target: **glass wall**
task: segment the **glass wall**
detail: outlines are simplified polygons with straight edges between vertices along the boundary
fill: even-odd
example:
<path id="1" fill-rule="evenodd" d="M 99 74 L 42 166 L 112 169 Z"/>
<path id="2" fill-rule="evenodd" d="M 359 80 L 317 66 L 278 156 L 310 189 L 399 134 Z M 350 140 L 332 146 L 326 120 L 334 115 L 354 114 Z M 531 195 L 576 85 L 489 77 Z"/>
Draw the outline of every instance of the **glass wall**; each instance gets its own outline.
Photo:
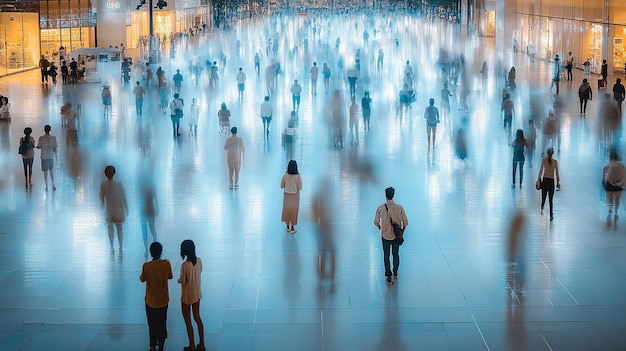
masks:
<path id="1" fill-rule="evenodd" d="M 65 51 L 65 56 L 68 56 L 71 51 L 78 48 L 93 47 L 95 44 L 95 17 L 91 10 L 90 0 L 43 0 L 39 2 L 41 38 L 41 54 L 45 56 L 48 60 L 58 62 Z"/>
<path id="2" fill-rule="evenodd" d="M 39 17 L 37 13 L 4 12 L 0 12 L 0 75 L 4 75 L 17 72 L 38 66 L 39 50 Z"/>
<path id="3" fill-rule="evenodd" d="M 589 59 L 592 66 L 592 71 L 599 72 L 603 59 L 607 60 L 610 69 L 617 71 L 623 71 L 626 60 L 626 31 L 626 2 L 612 2 L 601 0 L 511 0 L 515 5 L 516 19 L 515 36 L 518 40 L 521 49 L 525 50 L 529 44 L 533 46 L 537 57 L 544 59 L 553 59 L 556 54 L 566 58 L 570 50 L 574 56 L 576 68 L 581 68 L 584 61 Z"/>

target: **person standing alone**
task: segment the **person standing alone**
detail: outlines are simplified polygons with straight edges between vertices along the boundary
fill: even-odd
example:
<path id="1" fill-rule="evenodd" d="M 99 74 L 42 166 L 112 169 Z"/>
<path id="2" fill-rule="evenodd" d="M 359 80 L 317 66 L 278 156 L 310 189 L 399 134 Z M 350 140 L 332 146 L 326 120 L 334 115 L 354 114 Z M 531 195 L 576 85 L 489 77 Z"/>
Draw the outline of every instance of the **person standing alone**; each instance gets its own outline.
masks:
<path id="1" fill-rule="evenodd" d="M 114 253 L 114 249 L 113 245 L 114 241 L 114 224 L 116 226 L 120 253 L 122 251 L 123 243 L 123 230 L 122 226 L 128 214 L 128 203 L 123 185 L 119 182 L 113 180 L 116 170 L 114 166 L 110 165 L 105 167 L 104 172 L 108 180 L 101 182 L 99 194 L 100 200 L 105 209 L 105 218 L 107 223 L 108 233 L 110 244 L 111 252 Z"/>
<path id="2" fill-rule="evenodd" d="M 316 89 L 319 72 L 319 67 L 317 66 L 317 62 L 313 62 L 313 65 L 310 71 L 311 85 L 312 95 L 316 95 Z"/>
<path id="3" fill-rule="evenodd" d="M 440 122 L 439 111 L 434 105 L 434 99 L 430 97 L 429 102 L 429 106 L 425 109 L 424 118 L 427 124 L 427 130 L 428 150 L 431 146 L 431 138 L 432 140 L 432 147 L 435 148 L 436 130 L 437 124 Z"/>
<path id="4" fill-rule="evenodd" d="M 224 148 L 227 152 L 227 162 L 229 170 L 229 189 L 239 188 L 238 183 L 239 173 L 241 166 L 242 161 L 245 153 L 244 146 L 242 138 L 237 136 L 238 131 L 237 127 L 231 127 L 231 136 L 227 138 L 225 143 Z"/>
<path id="5" fill-rule="evenodd" d="M 393 187 L 386 187 L 385 192 L 386 202 L 378 207 L 375 214 L 374 224 L 380 231 L 382 239 L 383 256 L 385 271 L 386 283 L 391 286 L 398 277 L 398 271 L 400 263 L 399 248 L 401 244 L 399 238 L 396 238 L 392 223 L 400 226 L 404 232 L 409 222 L 403 207 L 393 201 L 395 190 Z M 389 261 L 390 251 L 393 258 L 393 272 Z"/>
<path id="6" fill-rule="evenodd" d="M 619 112 L 621 113 L 622 109 L 621 108 L 622 103 L 624 100 L 626 96 L 626 90 L 624 86 L 621 82 L 621 78 L 617 78 L 615 83 L 613 87 L 613 91 L 614 99 L 616 100 Z"/>

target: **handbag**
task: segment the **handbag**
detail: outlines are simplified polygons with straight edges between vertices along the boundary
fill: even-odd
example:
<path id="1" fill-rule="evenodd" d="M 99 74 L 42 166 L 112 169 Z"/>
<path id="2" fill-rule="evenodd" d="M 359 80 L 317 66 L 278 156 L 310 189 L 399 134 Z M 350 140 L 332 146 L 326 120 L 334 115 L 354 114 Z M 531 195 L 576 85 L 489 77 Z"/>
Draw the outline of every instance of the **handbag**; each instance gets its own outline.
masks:
<path id="1" fill-rule="evenodd" d="M 541 179 L 538 179 L 536 182 L 535 186 L 536 190 L 541 190 L 542 188 L 542 183 Z"/>
<path id="2" fill-rule="evenodd" d="M 385 205 L 385 206 L 389 215 L 389 219 L 393 229 L 394 235 L 396 239 L 399 243 L 400 246 L 404 243 L 404 239 L 403 237 L 404 233 L 404 229 L 401 225 L 394 223 L 391 217 L 390 212 L 386 204 Z"/>

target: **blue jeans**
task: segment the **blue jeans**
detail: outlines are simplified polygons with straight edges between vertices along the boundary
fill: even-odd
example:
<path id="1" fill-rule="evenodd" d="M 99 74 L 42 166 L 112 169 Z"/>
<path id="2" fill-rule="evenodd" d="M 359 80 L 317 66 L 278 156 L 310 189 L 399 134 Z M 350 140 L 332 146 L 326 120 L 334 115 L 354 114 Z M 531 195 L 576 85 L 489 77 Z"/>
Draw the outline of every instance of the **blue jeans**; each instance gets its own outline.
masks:
<path id="1" fill-rule="evenodd" d="M 512 180 L 512 184 L 515 184 L 516 172 L 516 170 L 519 163 L 520 177 L 520 181 L 519 179 L 520 185 L 522 184 L 523 176 L 523 168 L 525 161 L 526 160 L 513 160 Z"/>
<path id="2" fill-rule="evenodd" d="M 397 273 L 399 266 L 400 262 L 399 251 L 399 243 L 395 240 L 387 240 L 383 238 L 382 239 L 383 252 L 383 256 L 385 271 L 385 277 L 392 277 L 392 271 L 390 267 L 390 260 L 389 262 L 390 250 L 393 257 L 393 273 Z"/>

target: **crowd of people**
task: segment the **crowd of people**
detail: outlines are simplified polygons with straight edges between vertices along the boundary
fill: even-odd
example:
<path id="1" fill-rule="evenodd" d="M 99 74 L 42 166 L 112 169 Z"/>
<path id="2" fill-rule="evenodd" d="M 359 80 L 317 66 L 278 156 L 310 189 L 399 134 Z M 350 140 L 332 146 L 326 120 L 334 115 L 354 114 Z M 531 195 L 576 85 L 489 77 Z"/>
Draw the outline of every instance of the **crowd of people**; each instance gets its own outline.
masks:
<path id="1" fill-rule="evenodd" d="M 394 22 L 352 21 L 364 39 L 336 37 L 327 32 L 335 22 L 323 16 L 314 16 L 300 23 L 294 34 L 287 31 L 274 33 L 275 24 L 285 25 L 284 18 L 269 17 L 263 47 L 243 46 L 239 40 L 231 47 L 220 47 L 210 55 L 194 45 L 189 40 L 203 31 L 198 28 L 169 36 L 169 56 L 165 38 L 152 42 L 166 59 L 153 74 L 147 37 L 140 40 L 140 59 L 133 72 L 135 84 L 123 94 L 134 95 L 136 116 L 169 113 L 173 138 L 178 144 L 198 139 L 198 128 L 211 123 L 219 125 L 228 173 L 228 188 L 234 191 L 240 187 L 240 172 L 246 155 L 244 146 L 251 123 L 234 125 L 232 119 L 242 123 L 243 117 L 234 115 L 223 101 L 217 111 L 204 111 L 207 99 L 200 88 L 205 87 L 216 100 L 227 101 L 235 92 L 237 102 L 254 101 L 255 121 L 267 141 L 271 133 L 271 123 L 284 108 L 290 115 L 279 138 L 287 156 L 286 172 L 273 183 L 283 191 L 282 218 L 287 233 L 294 235 L 298 227 L 303 179 L 298 169 L 297 136 L 312 131 L 300 122 L 305 118 L 328 126 L 329 146 L 342 153 L 348 134 L 352 147 L 367 143 L 369 134 L 380 128 L 380 112 L 422 116 L 427 143 L 420 147 L 430 154 L 438 147 L 437 138 L 451 132 L 456 158 L 464 165 L 473 159 L 468 140 L 471 124 L 468 117 L 477 106 L 471 94 L 486 94 L 492 84 L 493 72 L 484 60 L 478 72 L 472 72 L 463 54 L 454 55 L 442 49 L 438 57 L 430 62 L 436 69 L 436 83 L 424 88 L 426 62 L 415 66 L 403 58 L 394 65 L 385 50 L 398 50 L 403 41 L 382 32 L 392 32 Z M 549 220 L 554 221 L 554 194 L 561 188 L 558 156 L 560 149 L 560 125 L 563 121 L 559 82 L 552 80 L 550 90 L 556 87 L 547 116 L 531 105 L 530 112 L 520 117 L 518 85 L 524 80 L 517 76 L 515 67 L 503 70 L 501 64 L 499 69 L 506 78 L 494 85 L 503 92 L 493 103 L 501 113 L 496 123 L 506 139 L 514 129 L 514 138 L 509 139 L 512 150 L 512 188 L 523 187 L 525 162 L 532 168 L 535 154 L 541 154 L 535 187 L 541 191 L 540 209 L 543 216 L 546 199 L 549 207 Z M 167 283 L 173 277 L 170 262 L 162 258 L 163 248 L 157 239 L 155 219 L 157 208 L 155 185 L 146 182 L 142 188 L 141 224 L 144 246 L 153 259 L 144 264 L 140 279 L 146 283 L 145 307 L 150 331 L 150 348 L 162 347 L 167 336 L 166 323 L 169 298 Z M 184 260 L 180 275 L 182 312 L 189 340 L 186 350 L 204 350 L 204 329 L 200 314 L 202 260 L 196 256 L 194 241 L 184 240 L 179 251 Z M 410 218 L 402 205 L 393 201 L 397 191 L 392 186 L 384 189 L 385 203 L 374 212 L 374 224 L 381 234 L 386 284 L 392 285 L 397 281 L 400 262 L 399 253 Z M 104 209 L 111 252 L 115 252 L 114 240 L 117 231 L 118 249 L 122 253 L 124 238 L 124 224 L 130 212 L 124 186 L 114 179 L 116 168 L 110 164 L 103 170 L 106 178 L 100 185 L 99 198 Z M 37 143 L 31 127 L 25 128 L 19 146 L 27 189 L 32 189 L 35 149 L 40 149 L 45 188 L 48 191 L 48 177 L 55 192 L 54 163 L 60 148 L 49 124 L 45 125 Z M 334 278 L 335 269 L 332 218 L 323 195 L 317 194 L 311 209 L 319 232 L 320 276 Z M 602 179 L 608 205 L 608 220 L 617 221 L 621 194 L 626 178 L 618 146 L 612 145 Z M 518 250 L 525 216 L 519 213 L 514 219 L 510 233 L 509 289 L 522 293 L 523 287 Z M 81 117 L 69 100 L 61 109 L 61 125 L 65 130 L 68 150 L 77 148 Z M 613 99 L 608 95 L 606 113 L 620 118 L 625 93 L 619 77 L 613 89 Z M 100 93 L 105 119 L 114 115 L 116 101 L 109 85 L 104 84 Z M 578 90 L 581 115 L 586 115 L 587 102 L 592 99 L 592 90 L 586 77 Z M 374 96 L 370 88 L 387 83 L 395 85 L 392 102 L 382 96 Z M 42 84 L 50 78 L 56 83 L 55 66 L 43 58 L 40 62 Z M 68 66 L 62 62 L 63 84 L 76 81 L 77 65 L 73 59 Z M 305 116 L 317 100 L 326 106 L 320 116 Z M 248 84 L 245 67 L 254 67 L 256 84 Z M 367 159 L 359 159 L 358 164 L 363 172 L 374 172 Z M 227 66 L 227 52 L 233 54 L 242 65 Z M 158 101 L 158 108 L 144 109 L 144 100 Z M 181 135 L 180 120 L 188 122 L 188 136 Z M 10 106 L 6 98 L 2 96 L 1 117 Z M 199 344 L 195 343 L 192 315 L 199 331 Z M 301 60 L 314 54 L 320 57 L 303 66 Z M 472 83 L 473 74 L 481 79 L 479 93 Z M 572 80 L 571 67 L 567 66 L 568 80 Z M 320 74 L 323 81 L 317 99 Z M 540 149 L 536 150 L 538 137 L 542 140 Z M 166 68 L 176 73 L 168 77 Z M 561 67 L 557 56 L 554 67 Z M 179 53 L 190 53 L 184 59 Z M 618 141 L 613 137 L 608 144 Z M 153 240 L 148 239 L 148 228 Z"/>

